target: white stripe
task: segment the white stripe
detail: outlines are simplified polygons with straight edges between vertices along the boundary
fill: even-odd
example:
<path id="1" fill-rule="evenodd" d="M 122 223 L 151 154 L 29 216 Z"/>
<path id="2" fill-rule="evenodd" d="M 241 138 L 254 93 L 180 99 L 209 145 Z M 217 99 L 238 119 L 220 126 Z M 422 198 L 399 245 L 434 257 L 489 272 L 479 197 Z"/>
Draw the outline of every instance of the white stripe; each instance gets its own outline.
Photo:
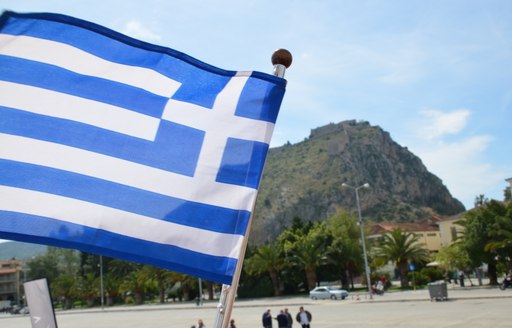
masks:
<path id="1" fill-rule="evenodd" d="M 120 64 L 108 61 L 69 45 L 53 41 L 26 36 L 17 36 L 4 34 L 0 34 L 0 54 L 12 56 L 45 63 L 58 66 L 77 73 L 87 75 L 99 77 L 137 87 L 162 96 L 169 97 L 174 94 L 181 84 L 153 70 L 146 68 Z"/>
<path id="2" fill-rule="evenodd" d="M 190 103 L 178 101 L 170 98 L 163 113 L 162 118 L 176 123 L 196 128 L 205 131 L 212 129 L 212 125 L 216 126 L 215 130 L 224 131 L 229 131 L 231 137 L 247 140 L 256 141 L 269 144 L 270 142 L 274 127 L 273 123 L 237 116 L 235 116 L 233 112 L 229 122 L 222 118 L 222 113 L 218 113 L 215 107 L 211 109 L 200 106 Z M 235 97 L 238 99 L 239 95 Z"/>
<path id="3" fill-rule="evenodd" d="M 106 231 L 151 242 L 175 246 L 210 255 L 238 258 L 242 242 L 244 236 L 213 232 L 159 220 L 144 216 L 75 199 L 35 191 L 4 186 L 0 186 L 0 195 L 3 210 L 46 217 L 66 222 Z"/>
<path id="4" fill-rule="evenodd" d="M 152 141 L 154 141 L 160 122 L 160 118 L 156 118 L 123 108 L 96 101 L 48 90 L 21 84 L 0 81 L 0 105 L 43 115 L 76 121 L 124 134 Z"/>
<path id="5" fill-rule="evenodd" d="M 17 136 L 5 134 L 0 134 L 0 158 L 50 167 L 106 180 L 161 194 L 186 200 L 234 209 L 251 211 L 256 195 L 256 190 L 251 188 L 241 186 L 219 183 L 211 180 L 189 177 L 104 155 L 63 145 Z"/>

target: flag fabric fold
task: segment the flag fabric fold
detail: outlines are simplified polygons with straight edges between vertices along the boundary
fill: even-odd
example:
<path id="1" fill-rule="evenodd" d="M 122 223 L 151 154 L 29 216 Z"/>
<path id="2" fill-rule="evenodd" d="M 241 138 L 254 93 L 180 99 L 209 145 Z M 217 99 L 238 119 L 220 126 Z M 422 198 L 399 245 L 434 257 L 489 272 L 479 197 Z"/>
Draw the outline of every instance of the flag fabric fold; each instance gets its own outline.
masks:
<path id="1" fill-rule="evenodd" d="M 0 238 L 72 248 L 166 268 L 226 284 L 231 284 L 251 216 L 267 152 L 286 84 L 284 79 L 258 72 L 238 72 L 219 69 L 175 50 L 139 41 L 98 25 L 68 16 L 47 13 L 27 14 L 4 12 L 0 18 Z"/>

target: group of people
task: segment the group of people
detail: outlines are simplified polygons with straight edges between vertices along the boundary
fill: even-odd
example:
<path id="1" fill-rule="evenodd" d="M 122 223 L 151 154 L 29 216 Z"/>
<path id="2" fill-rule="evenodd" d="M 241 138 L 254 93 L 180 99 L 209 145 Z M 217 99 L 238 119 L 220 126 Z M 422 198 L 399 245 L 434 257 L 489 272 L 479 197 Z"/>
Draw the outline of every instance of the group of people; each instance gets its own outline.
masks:
<path id="1" fill-rule="evenodd" d="M 280 312 L 276 317 L 272 317 L 270 308 L 263 313 L 262 322 L 264 328 L 272 328 L 273 324 L 273 320 L 277 320 L 278 328 L 292 328 L 293 323 L 293 319 L 292 315 L 288 312 L 288 308 L 283 308 Z M 301 306 L 298 313 L 296 314 L 295 319 L 301 326 L 303 328 L 310 328 L 310 324 L 312 320 L 312 316 L 310 312 L 306 310 Z M 192 325 L 191 328 L 206 328 L 202 319 L 199 319 L 197 325 Z M 231 319 L 228 328 L 236 328 L 234 319 Z"/>
<path id="2" fill-rule="evenodd" d="M 206 328 L 202 319 L 199 319 L 197 325 L 192 325 L 191 328 Z M 233 319 L 231 319 L 228 328 L 236 328 L 235 324 L 235 320 Z"/>
<path id="3" fill-rule="evenodd" d="M 264 328 L 272 328 L 273 322 L 272 320 L 277 320 L 278 328 L 291 328 L 293 324 L 293 316 L 289 313 L 287 308 L 283 308 L 276 317 L 272 317 L 270 308 L 263 313 L 262 319 L 262 323 Z M 306 310 L 301 306 L 295 318 L 302 328 L 310 328 L 310 324 L 312 320 L 312 316 L 310 312 Z"/>
<path id="4" fill-rule="evenodd" d="M 465 287 L 465 276 L 464 271 L 461 270 L 461 271 L 456 270 L 452 272 L 446 272 L 445 275 L 447 279 L 448 283 L 451 283 L 453 280 L 453 282 L 456 286 L 459 282 L 461 287 Z"/>
<path id="5" fill-rule="evenodd" d="M 199 319 L 197 325 L 192 325 L 191 328 L 206 328 L 202 319 Z"/>

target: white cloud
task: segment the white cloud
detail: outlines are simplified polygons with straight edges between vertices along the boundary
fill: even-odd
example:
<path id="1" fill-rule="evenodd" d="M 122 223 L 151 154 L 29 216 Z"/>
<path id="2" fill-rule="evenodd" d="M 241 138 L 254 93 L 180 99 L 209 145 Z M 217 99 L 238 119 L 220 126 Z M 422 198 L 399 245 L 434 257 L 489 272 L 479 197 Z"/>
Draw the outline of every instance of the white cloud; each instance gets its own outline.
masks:
<path id="1" fill-rule="evenodd" d="M 431 144 L 416 154 L 422 159 L 428 170 L 443 180 L 443 182 L 449 189 L 453 196 L 457 198 L 463 202 L 467 208 L 471 208 L 475 197 L 480 194 L 486 194 L 487 197 L 496 197 L 500 195 L 487 195 L 485 190 L 491 190 L 502 182 L 506 172 L 502 172 L 498 170 L 491 164 L 486 161 L 483 155 L 489 145 L 494 139 L 489 136 L 474 136 L 450 144 L 440 143 Z"/>
<path id="2" fill-rule="evenodd" d="M 507 172 L 493 164 L 493 159 L 487 156 L 487 152 L 490 145 L 494 140 L 493 136 L 485 134 L 467 136 L 465 132 L 470 122 L 471 111 L 466 108 L 452 111 L 424 110 L 419 112 L 420 118 L 413 122 L 409 122 L 408 128 L 413 129 L 414 133 L 407 141 L 408 146 L 414 154 L 420 157 L 429 171 L 441 179 L 454 197 L 458 199 L 468 208 L 472 208 L 476 196 L 482 194 L 489 198 L 502 199 L 502 191 L 498 186 L 503 185 L 503 180 Z"/>
<path id="3" fill-rule="evenodd" d="M 123 34 L 125 34 L 137 39 L 141 39 L 149 41 L 159 41 L 161 38 L 161 36 L 153 32 L 147 27 L 143 25 L 140 21 L 134 20 L 130 20 L 123 26 L 121 30 Z"/>
<path id="4" fill-rule="evenodd" d="M 465 127 L 471 114 L 469 110 L 465 109 L 461 109 L 451 112 L 444 112 L 436 110 L 425 110 L 420 112 L 422 119 L 421 127 L 417 129 L 417 134 L 419 138 L 429 140 L 442 137 L 447 134 L 455 135 L 462 131 Z"/>

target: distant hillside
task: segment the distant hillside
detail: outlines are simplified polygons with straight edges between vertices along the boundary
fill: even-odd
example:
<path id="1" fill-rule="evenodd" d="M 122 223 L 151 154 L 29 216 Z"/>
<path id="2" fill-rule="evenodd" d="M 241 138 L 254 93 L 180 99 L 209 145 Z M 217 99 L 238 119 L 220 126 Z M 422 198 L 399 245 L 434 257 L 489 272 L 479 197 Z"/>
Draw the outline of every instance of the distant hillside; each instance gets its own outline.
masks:
<path id="1" fill-rule="evenodd" d="M 250 240 L 251 244 L 258 244 L 274 238 L 289 225 L 295 216 L 307 221 L 323 220 L 332 215 L 340 208 L 355 212 L 356 206 L 355 193 L 353 189 L 341 187 L 344 182 L 356 187 L 368 182 L 372 187 L 359 190 L 360 202 L 364 220 L 378 222 L 382 221 L 411 222 L 428 218 L 433 214 L 452 215 L 465 211 L 461 202 L 453 198 L 440 179 L 428 171 L 419 158 L 392 140 L 389 133 L 376 126 L 372 126 L 367 122 L 345 121 L 337 124 L 331 124 L 312 130 L 310 136 L 302 142 L 270 149 L 254 214 Z"/>
<path id="2" fill-rule="evenodd" d="M 15 258 L 19 260 L 27 260 L 37 255 L 41 254 L 45 252 L 48 246 L 36 244 L 24 243 L 12 241 L 7 242 L 0 243 L 0 261 L 11 260 L 9 259 Z"/>

